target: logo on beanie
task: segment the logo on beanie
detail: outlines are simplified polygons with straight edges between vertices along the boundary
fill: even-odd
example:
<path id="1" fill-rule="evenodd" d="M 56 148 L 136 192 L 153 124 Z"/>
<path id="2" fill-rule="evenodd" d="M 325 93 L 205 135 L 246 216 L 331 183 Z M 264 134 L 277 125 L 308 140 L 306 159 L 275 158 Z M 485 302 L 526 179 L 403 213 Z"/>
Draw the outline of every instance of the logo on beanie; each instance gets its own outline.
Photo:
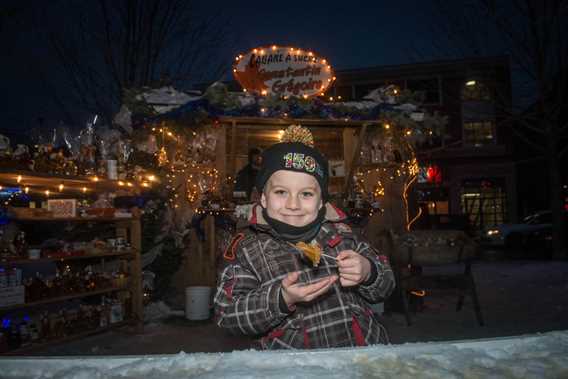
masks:
<path id="1" fill-rule="evenodd" d="M 315 159 L 311 156 L 300 153 L 288 153 L 284 155 L 285 167 L 288 168 L 292 168 L 296 170 L 303 170 L 311 174 L 315 173 L 320 176 L 322 176 L 322 171 L 319 167 Z"/>

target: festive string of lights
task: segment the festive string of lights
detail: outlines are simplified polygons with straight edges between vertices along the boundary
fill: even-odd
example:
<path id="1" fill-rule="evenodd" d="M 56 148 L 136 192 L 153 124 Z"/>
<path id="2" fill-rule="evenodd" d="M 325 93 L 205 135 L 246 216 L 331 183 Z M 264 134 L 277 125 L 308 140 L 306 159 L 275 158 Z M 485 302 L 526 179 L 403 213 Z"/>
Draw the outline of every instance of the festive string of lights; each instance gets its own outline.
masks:
<path id="1" fill-rule="evenodd" d="M 144 175 L 140 175 L 136 178 L 138 183 L 132 181 L 120 180 L 104 180 L 96 176 L 78 179 L 74 178 L 69 178 L 63 179 L 59 177 L 41 177 L 41 182 L 52 182 L 48 184 L 37 184 L 37 178 L 32 175 L 23 175 L 19 174 L 11 178 L 3 178 L 4 183 L 0 187 L 0 191 L 11 188 L 13 192 L 4 200 L 4 205 L 9 205 L 20 196 L 24 195 L 36 197 L 43 197 L 48 198 L 53 197 L 76 196 L 79 194 L 86 195 L 90 193 L 96 192 L 97 188 L 103 184 L 110 189 L 114 187 L 116 189 L 127 189 L 132 190 L 139 186 L 147 188 L 151 187 L 153 183 L 158 182 L 157 178 L 154 174 Z"/>

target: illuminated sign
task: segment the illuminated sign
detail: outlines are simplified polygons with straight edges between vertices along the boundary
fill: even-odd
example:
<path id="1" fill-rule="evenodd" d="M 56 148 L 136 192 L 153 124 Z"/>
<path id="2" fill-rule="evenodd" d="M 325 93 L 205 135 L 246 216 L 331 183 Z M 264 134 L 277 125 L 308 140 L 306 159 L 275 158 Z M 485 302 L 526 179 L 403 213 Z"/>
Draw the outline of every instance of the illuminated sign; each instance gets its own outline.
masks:
<path id="1" fill-rule="evenodd" d="M 281 47 L 273 45 L 268 47 L 256 48 L 246 54 L 237 56 L 233 68 L 234 75 L 245 91 L 249 91 L 265 95 L 276 95 L 284 97 L 292 96 L 305 98 L 323 94 L 335 79 L 332 69 L 328 62 L 311 51 L 290 47 Z"/>

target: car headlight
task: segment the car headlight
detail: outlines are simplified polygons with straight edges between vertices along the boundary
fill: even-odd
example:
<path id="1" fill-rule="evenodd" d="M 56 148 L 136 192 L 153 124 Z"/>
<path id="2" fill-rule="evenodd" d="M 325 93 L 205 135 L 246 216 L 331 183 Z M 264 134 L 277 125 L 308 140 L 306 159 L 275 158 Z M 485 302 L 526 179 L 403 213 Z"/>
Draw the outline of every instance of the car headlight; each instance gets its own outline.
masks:
<path id="1" fill-rule="evenodd" d="M 486 231 L 486 236 L 489 237 L 496 237 L 500 235 L 500 230 L 496 229 L 490 229 Z"/>

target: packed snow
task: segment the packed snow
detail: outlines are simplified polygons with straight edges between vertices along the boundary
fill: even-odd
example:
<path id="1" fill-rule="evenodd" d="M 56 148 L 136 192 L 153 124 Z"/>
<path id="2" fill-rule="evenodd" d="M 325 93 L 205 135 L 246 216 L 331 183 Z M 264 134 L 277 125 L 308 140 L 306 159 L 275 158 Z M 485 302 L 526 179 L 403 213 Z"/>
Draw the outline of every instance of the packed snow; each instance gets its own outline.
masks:
<path id="1" fill-rule="evenodd" d="M 311 351 L 294 351 L 262 352 L 251 350 L 228 353 L 207 353 L 187 354 L 183 352 L 174 355 L 77 358 L 0 358 L 0 377 L 7 379 L 38 378 L 77 379 L 118 378 L 172 379 L 185 378 L 303 378 L 383 378 L 387 377 L 412 378 L 568 378 L 568 330 L 548 333 L 508 338 L 437 343 L 421 343 L 348 349 L 327 349 Z"/>

